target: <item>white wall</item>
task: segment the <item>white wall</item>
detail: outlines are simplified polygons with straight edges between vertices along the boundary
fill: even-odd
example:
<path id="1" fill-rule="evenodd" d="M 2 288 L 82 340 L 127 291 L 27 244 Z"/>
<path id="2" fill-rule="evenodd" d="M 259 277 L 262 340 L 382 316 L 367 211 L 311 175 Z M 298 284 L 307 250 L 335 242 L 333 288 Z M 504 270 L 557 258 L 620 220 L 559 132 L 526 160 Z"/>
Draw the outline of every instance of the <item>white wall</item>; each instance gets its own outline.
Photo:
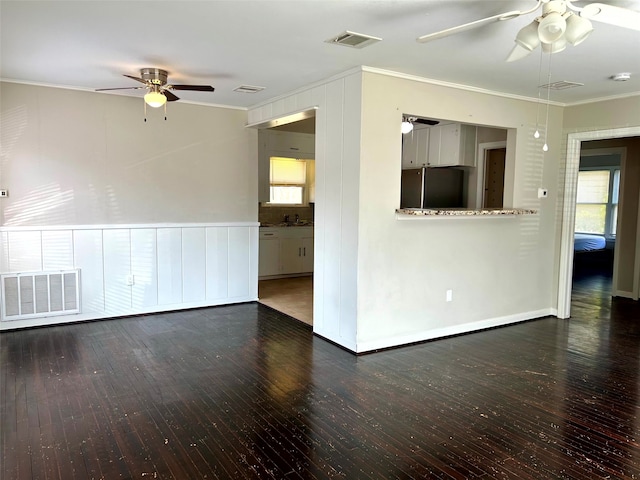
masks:
<path id="1" fill-rule="evenodd" d="M 0 172 L 0 188 L 10 189 L 10 196 L 0 202 L 0 226 L 123 224 L 140 223 L 257 221 L 257 132 L 245 128 L 247 111 L 193 105 L 177 102 L 168 104 L 166 122 L 162 110 L 149 108 L 145 124 L 142 98 L 6 83 L 1 83 L 2 161 Z"/>
<path id="2" fill-rule="evenodd" d="M 80 313 L 71 315 L 20 319 L 2 318 L 0 330 L 144 313 L 253 301 L 257 300 L 258 226 L 253 222 L 224 224 L 184 224 L 53 227 L 0 227 L 0 234 L 6 255 L 0 256 L 0 271 L 4 273 L 20 273 L 80 269 Z M 130 274 L 133 281 L 132 285 L 127 284 Z"/>
<path id="3" fill-rule="evenodd" d="M 357 350 L 356 337 L 356 326 L 358 235 L 358 217 L 360 165 L 360 136 L 362 89 L 362 74 L 358 71 L 346 74 L 265 104 L 249 111 L 249 124 L 255 124 L 310 108 L 318 107 L 316 114 L 316 188 L 314 224 L 314 332 L 353 351 Z"/>
<path id="4" fill-rule="evenodd" d="M 362 351 L 477 329 L 550 314 L 554 312 L 553 261 L 554 238 L 556 234 L 555 209 L 557 194 L 555 187 L 560 155 L 562 110 L 551 106 L 549 139 L 550 151 L 543 155 L 540 142 L 534 141 L 536 103 L 454 89 L 375 73 L 365 73 L 363 91 L 363 117 L 360 191 L 358 287 L 358 349 Z M 539 214 L 531 217 L 398 220 L 394 212 L 400 197 L 400 116 L 406 110 L 421 116 L 509 128 L 509 146 L 513 158 L 508 159 L 507 178 L 512 180 L 505 199 L 505 206 L 539 209 Z M 550 194 L 543 202 L 537 198 L 537 187 L 549 188 Z M 453 289 L 453 302 L 445 302 L 446 289 Z"/>
<path id="5" fill-rule="evenodd" d="M 2 329 L 84 319 L 255 300 L 257 296 L 257 132 L 245 128 L 247 113 L 243 110 L 199 106 L 176 102 L 167 105 L 167 122 L 163 110 L 149 109 L 145 124 L 142 98 L 6 83 L 0 83 L 2 150 L 0 161 L 0 188 L 9 190 L 9 198 L 0 199 L 0 272 L 12 272 L 72 268 L 81 269 L 83 313 L 77 316 L 4 323 Z M 126 276 L 132 273 L 137 278 L 135 286 L 126 286 Z"/>
<path id="6" fill-rule="evenodd" d="M 638 137 L 628 138 L 613 138 L 619 136 L 614 131 L 618 129 L 637 129 L 640 125 L 640 95 L 631 97 L 574 106 L 566 108 L 563 123 L 565 139 L 571 134 L 578 134 L 600 140 L 589 144 L 598 148 L 623 146 L 627 148 L 627 155 L 622 188 L 623 195 L 619 221 L 620 230 L 616 243 L 616 262 L 618 266 L 617 275 L 614 281 L 618 294 L 637 298 L 640 287 L 640 155 Z M 565 177 L 577 179 L 579 162 L 573 161 L 568 170 L 561 169 L 559 182 L 564 184 Z M 563 215 L 571 217 L 567 210 L 575 207 L 575 190 L 566 193 L 574 198 L 561 198 Z M 563 158 L 563 165 L 567 163 L 566 154 Z"/>
<path id="7" fill-rule="evenodd" d="M 557 282 L 554 278 L 554 243 L 556 235 L 556 187 L 561 145 L 562 109 L 552 106 L 550 112 L 549 152 L 545 155 L 532 136 L 535 129 L 536 103 L 470 92 L 364 70 L 362 74 L 352 74 L 299 92 L 249 111 L 249 123 L 257 123 L 311 106 L 317 106 L 316 157 L 318 193 L 316 203 L 316 257 L 314 291 L 314 331 L 349 349 L 360 352 L 527 319 L 554 313 Z M 403 111 L 422 116 L 510 129 L 507 177 L 511 180 L 506 193 L 506 206 L 540 209 L 539 215 L 520 218 L 445 219 L 405 221 L 395 218 L 400 198 L 401 148 L 400 122 Z M 549 188 L 549 197 L 543 201 L 537 199 L 537 187 Z M 454 302 L 445 303 L 445 289 L 454 289 Z"/>

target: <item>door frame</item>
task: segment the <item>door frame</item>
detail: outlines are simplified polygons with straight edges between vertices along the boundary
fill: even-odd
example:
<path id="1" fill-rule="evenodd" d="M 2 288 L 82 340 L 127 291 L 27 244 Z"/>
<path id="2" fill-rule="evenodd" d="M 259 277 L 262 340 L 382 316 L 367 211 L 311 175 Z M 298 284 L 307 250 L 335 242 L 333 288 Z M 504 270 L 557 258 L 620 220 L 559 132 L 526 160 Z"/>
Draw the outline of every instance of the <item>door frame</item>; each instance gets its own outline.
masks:
<path id="1" fill-rule="evenodd" d="M 557 317 L 565 319 L 570 317 L 573 270 L 575 216 L 578 174 L 580 161 L 581 142 L 592 140 L 610 139 L 636 136 L 640 136 L 640 126 L 612 129 L 568 133 L 564 174 L 563 202 L 561 214 L 562 220 L 560 247 L 560 262 L 559 269 Z M 637 247 L 636 254 L 636 268 L 635 277 L 638 277 L 640 246 Z M 634 280 L 634 284 L 639 283 Z"/>

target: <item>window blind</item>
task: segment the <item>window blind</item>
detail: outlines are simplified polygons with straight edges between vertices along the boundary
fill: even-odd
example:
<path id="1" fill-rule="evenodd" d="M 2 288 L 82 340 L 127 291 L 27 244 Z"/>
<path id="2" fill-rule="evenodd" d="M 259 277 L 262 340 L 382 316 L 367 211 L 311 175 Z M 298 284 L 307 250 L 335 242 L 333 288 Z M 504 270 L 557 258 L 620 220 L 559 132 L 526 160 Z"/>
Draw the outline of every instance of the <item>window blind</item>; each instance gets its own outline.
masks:
<path id="1" fill-rule="evenodd" d="M 270 162 L 270 185 L 304 185 L 306 182 L 306 161 L 281 157 L 271 157 Z"/>

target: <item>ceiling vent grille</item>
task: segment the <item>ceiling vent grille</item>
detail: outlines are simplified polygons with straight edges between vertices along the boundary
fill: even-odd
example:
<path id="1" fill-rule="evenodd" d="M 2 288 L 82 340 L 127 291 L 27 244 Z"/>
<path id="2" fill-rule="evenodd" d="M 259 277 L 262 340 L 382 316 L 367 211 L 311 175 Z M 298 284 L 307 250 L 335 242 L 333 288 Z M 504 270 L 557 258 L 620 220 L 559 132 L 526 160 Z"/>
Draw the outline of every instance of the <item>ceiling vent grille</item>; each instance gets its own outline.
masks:
<path id="1" fill-rule="evenodd" d="M 548 88 L 552 90 L 563 90 L 580 86 L 584 86 L 584 84 L 575 82 L 565 81 L 559 81 L 539 86 L 539 88 L 544 89 Z"/>
<path id="2" fill-rule="evenodd" d="M 242 85 L 237 87 L 232 91 L 235 91 L 241 93 L 256 93 L 266 89 L 266 87 L 247 85 Z"/>
<path id="3" fill-rule="evenodd" d="M 327 43 L 336 44 L 354 48 L 363 48 L 377 42 L 381 41 L 383 39 L 368 35 L 356 33 L 351 31 L 346 31 L 338 35 L 325 41 Z"/>

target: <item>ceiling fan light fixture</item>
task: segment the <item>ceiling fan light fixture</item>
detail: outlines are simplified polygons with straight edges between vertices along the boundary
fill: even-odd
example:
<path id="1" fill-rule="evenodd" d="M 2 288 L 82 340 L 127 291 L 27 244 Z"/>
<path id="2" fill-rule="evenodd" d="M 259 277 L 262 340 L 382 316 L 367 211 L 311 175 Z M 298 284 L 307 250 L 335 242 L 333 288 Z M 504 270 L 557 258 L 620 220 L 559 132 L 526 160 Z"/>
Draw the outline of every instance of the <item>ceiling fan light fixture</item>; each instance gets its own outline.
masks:
<path id="1" fill-rule="evenodd" d="M 403 120 L 401 126 L 401 130 L 402 134 L 407 134 L 411 132 L 413 130 L 414 126 L 410 119 L 403 117 Z"/>
<path id="2" fill-rule="evenodd" d="M 153 108 L 158 108 L 163 106 L 167 102 L 167 98 L 163 93 L 156 91 L 151 91 L 144 95 L 144 100 L 146 104 Z"/>
<path id="3" fill-rule="evenodd" d="M 566 49 L 567 41 L 565 37 L 561 37 L 560 39 L 552 43 L 542 43 L 542 48 L 543 52 L 552 54 L 561 52 Z"/>
<path id="4" fill-rule="evenodd" d="M 543 17 L 538 26 L 538 34 L 541 42 L 551 44 L 559 40 L 564 34 L 567 27 L 567 23 L 561 14 L 557 12 L 552 12 Z"/>
<path id="5" fill-rule="evenodd" d="M 516 43 L 530 52 L 537 48 L 540 43 L 540 39 L 538 33 L 539 23 L 535 20 L 529 24 L 521 29 L 518 33 L 515 40 Z"/>
<path id="6" fill-rule="evenodd" d="M 566 19 L 566 28 L 565 35 L 566 39 L 571 45 L 576 46 L 583 42 L 591 33 L 594 29 L 591 22 L 587 18 L 581 17 L 570 12 L 569 12 Z"/>

